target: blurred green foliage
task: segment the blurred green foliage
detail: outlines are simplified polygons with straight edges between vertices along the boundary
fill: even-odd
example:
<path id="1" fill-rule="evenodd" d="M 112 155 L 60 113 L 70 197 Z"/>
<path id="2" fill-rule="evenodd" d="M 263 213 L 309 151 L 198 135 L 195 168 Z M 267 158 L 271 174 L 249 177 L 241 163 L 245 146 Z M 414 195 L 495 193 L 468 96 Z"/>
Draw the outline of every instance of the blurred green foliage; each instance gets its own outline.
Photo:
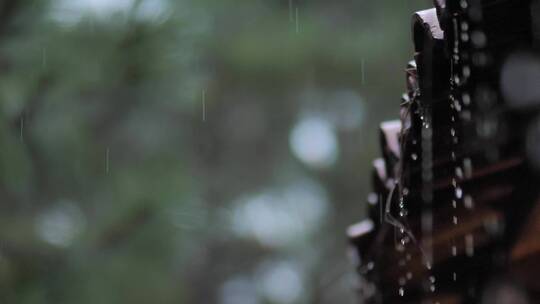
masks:
<path id="1" fill-rule="evenodd" d="M 404 80 L 402 69 L 411 55 L 409 21 L 411 13 L 430 4 L 423 0 L 321 1 L 100 0 L 2 0 L 0 6 L 0 303 L 354 303 L 354 294 L 349 280 L 352 270 L 346 259 L 345 227 L 363 216 L 371 159 L 377 155 L 377 122 L 396 116 Z M 337 160 L 330 168 L 313 168 L 291 153 L 290 135 L 294 125 L 310 114 L 329 120 L 339 145 Z M 251 234 L 242 214 L 261 216 L 268 229 L 280 228 L 279 215 L 290 220 L 291 236 L 263 230 Z M 279 205 L 267 206 L 284 197 L 293 206 L 303 206 L 292 218 Z M 307 219 L 312 201 L 318 202 L 322 215 L 314 211 Z M 342 117 L 352 120 L 351 127 L 339 128 Z M 280 278 L 287 280 L 295 289 L 279 285 Z M 237 211 L 254 197 L 262 199 Z M 295 198 L 305 199 L 304 205 L 295 205 Z M 275 238 L 269 243 L 260 239 L 266 235 Z M 347 114 L 347 105 L 360 110 Z M 340 103 L 340 96 L 354 96 Z"/>

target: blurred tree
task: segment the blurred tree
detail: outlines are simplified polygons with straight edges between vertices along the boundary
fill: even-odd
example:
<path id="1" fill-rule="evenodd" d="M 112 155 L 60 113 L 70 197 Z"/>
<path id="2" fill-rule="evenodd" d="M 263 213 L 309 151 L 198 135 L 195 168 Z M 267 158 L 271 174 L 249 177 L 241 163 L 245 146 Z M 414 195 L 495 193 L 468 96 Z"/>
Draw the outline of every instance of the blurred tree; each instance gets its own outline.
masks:
<path id="1" fill-rule="evenodd" d="M 400 72 L 410 53 L 407 47 L 409 15 L 425 1 L 319 1 L 99 0 L 3 0 L 0 7 L 0 302 L 11 303 L 349 303 L 355 298 L 347 283 L 344 228 L 361 215 L 369 161 L 376 153 L 372 130 L 381 119 L 394 116 L 394 96 L 403 89 Z M 293 129 L 298 131 L 306 156 L 326 145 L 336 145 L 334 159 L 327 167 L 315 167 L 294 153 Z"/>

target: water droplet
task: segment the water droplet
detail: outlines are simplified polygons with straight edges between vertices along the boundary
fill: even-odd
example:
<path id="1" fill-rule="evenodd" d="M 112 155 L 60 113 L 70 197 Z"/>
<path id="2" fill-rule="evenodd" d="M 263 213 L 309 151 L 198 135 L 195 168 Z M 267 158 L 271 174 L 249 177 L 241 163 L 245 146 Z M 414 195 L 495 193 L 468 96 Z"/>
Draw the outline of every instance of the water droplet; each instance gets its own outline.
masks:
<path id="1" fill-rule="evenodd" d="M 407 237 L 405 237 L 401 239 L 401 243 L 402 245 L 406 245 L 410 240 L 410 238 L 406 236 Z"/>
<path id="2" fill-rule="evenodd" d="M 461 168 L 460 167 L 456 167 L 455 172 L 456 176 L 461 179 L 463 178 L 463 172 Z"/>
<path id="3" fill-rule="evenodd" d="M 414 161 L 416 161 L 418 159 L 418 155 L 416 153 L 412 153 L 411 155 L 411 159 Z"/>
<path id="4" fill-rule="evenodd" d="M 402 191 L 403 195 L 406 196 L 409 194 L 409 189 L 406 187 L 404 187 Z"/>
<path id="5" fill-rule="evenodd" d="M 469 94 L 468 93 L 464 93 L 462 97 L 463 103 L 466 105 L 470 105 L 471 99 Z"/>
<path id="6" fill-rule="evenodd" d="M 463 76 L 468 77 L 470 76 L 471 72 L 470 67 L 468 66 L 464 66 L 462 71 L 463 75 Z"/>
<path id="7" fill-rule="evenodd" d="M 405 291 L 403 287 L 400 287 L 398 292 L 400 296 L 402 296 L 403 298 Z"/>
<path id="8" fill-rule="evenodd" d="M 461 112 L 461 106 L 458 100 L 454 100 L 453 104 L 455 109 L 456 109 L 457 112 Z"/>
<path id="9" fill-rule="evenodd" d="M 461 188 L 460 187 L 456 187 L 455 191 L 455 195 L 457 199 L 461 199 L 462 198 L 463 192 Z"/>

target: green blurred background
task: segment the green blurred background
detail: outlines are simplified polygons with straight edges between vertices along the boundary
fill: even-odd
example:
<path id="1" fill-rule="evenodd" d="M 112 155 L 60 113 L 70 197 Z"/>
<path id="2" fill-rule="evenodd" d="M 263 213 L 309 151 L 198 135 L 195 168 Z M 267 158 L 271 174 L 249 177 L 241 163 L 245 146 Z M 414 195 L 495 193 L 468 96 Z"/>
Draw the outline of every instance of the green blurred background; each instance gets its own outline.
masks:
<path id="1" fill-rule="evenodd" d="M 429 0 L 304 0 L 4 0 L 0 2 L 0 303 L 211 303 L 226 304 L 355 303 L 354 274 L 346 255 L 345 228 L 364 217 L 364 199 L 369 190 L 371 160 L 378 155 L 377 125 L 381 120 L 397 118 L 400 94 L 404 89 L 404 66 L 411 56 L 410 17 L 413 12 L 430 6 Z"/>

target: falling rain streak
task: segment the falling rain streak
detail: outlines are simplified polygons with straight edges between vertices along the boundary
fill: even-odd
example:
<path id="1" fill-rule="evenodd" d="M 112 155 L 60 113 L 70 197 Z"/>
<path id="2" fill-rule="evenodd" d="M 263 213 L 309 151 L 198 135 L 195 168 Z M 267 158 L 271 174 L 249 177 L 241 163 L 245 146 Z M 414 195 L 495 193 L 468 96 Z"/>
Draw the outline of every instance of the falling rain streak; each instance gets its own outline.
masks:
<path id="1" fill-rule="evenodd" d="M 202 121 L 205 122 L 206 120 L 206 92 L 204 89 L 202 92 Z"/>
<path id="2" fill-rule="evenodd" d="M 424 109 L 424 113 L 420 116 L 422 123 L 422 128 L 421 132 L 422 140 L 422 161 L 421 165 L 422 171 L 422 181 L 425 186 L 422 192 L 422 198 L 424 202 L 424 207 L 422 213 L 422 231 L 424 244 L 422 246 L 425 252 L 425 266 L 429 274 L 430 272 L 429 283 L 429 292 L 434 293 L 436 289 L 435 284 L 435 278 L 432 273 L 433 257 L 433 215 L 432 211 L 433 197 L 433 160 L 432 141 L 433 131 L 430 126 L 431 124 L 431 113 L 428 109 Z"/>
<path id="3" fill-rule="evenodd" d="M 295 4 L 294 6 L 293 0 L 289 0 L 288 4 L 289 16 L 289 22 L 294 22 L 295 29 L 295 33 L 298 34 L 299 34 L 300 30 L 299 25 L 299 10 L 297 6 Z"/>
<path id="4" fill-rule="evenodd" d="M 295 9 L 295 26 L 296 32 L 298 35 L 299 31 L 299 11 L 297 6 Z"/>
<path id="5" fill-rule="evenodd" d="M 454 226 L 459 226 L 459 209 L 464 208 L 472 213 L 474 205 L 472 196 L 466 193 L 462 185 L 463 181 L 472 177 L 472 163 L 470 158 L 457 155 L 459 149 L 459 145 L 463 139 L 459 138 L 459 130 L 471 117 L 469 107 L 471 103 L 471 99 L 468 89 L 468 81 L 471 75 L 471 69 L 467 61 L 469 55 L 466 47 L 462 47 L 469 43 L 470 31 L 471 27 L 467 20 L 460 21 L 458 16 L 452 17 L 452 24 L 455 35 L 454 34 L 453 48 L 451 60 L 451 88 L 452 92 L 449 97 L 449 109 L 451 114 L 450 135 L 452 139 L 451 159 L 454 166 L 454 175 L 452 179 L 452 185 L 454 189 L 454 194 L 452 200 L 452 210 L 451 221 Z M 464 243 L 464 250 L 467 257 L 474 257 L 474 238 L 472 234 L 467 234 L 464 240 L 455 238 L 452 241 L 451 250 L 451 254 L 454 258 L 459 254 L 457 243 Z M 466 0 L 462 0 L 460 4 L 463 10 L 467 10 L 470 6 Z M 452 273 L 452 281 L 458 282 L 458 275 L 455 269 Z"/>
<path id="6" fill-rule="evenodd" d="M 452 207 L 451 221 L 454 226 L 458 226 L 458 202 L 460 202 L 462 197 L 462 190 L 459 184 L 461 168 L 459 167 L 456 154 L 459 141 L 458 135 L 455 129 L 459 126 L 456 120 L 460 119 L 459 113 L 461 110 L 460 102 L 456 99 L 454 91 L 449 95 L 449 110 L 451 114 L 450 135 L 452 139 L 451 160 L 455 168 L 452 180 L 452 185 L 454 189 L 454 196 L 451 201 Z M 453 23 L 455 35 L 452 61 L 451 90 L 455 91 L 459 87 L 460 81 L 459 77 L 455 71 L 455 67 L 459 65 L 459 41 L 457 36 L 458 26 L 457 28 L 458 21 L 456 16 L 452 21 Z M 456 240 L 454 237 L 451 242 L 451 255 L 454 257 L 458 256 Z M 455 283 L 457 280 L 457 275 L 455 271 L 452 274 L 452 278 Z"/>

